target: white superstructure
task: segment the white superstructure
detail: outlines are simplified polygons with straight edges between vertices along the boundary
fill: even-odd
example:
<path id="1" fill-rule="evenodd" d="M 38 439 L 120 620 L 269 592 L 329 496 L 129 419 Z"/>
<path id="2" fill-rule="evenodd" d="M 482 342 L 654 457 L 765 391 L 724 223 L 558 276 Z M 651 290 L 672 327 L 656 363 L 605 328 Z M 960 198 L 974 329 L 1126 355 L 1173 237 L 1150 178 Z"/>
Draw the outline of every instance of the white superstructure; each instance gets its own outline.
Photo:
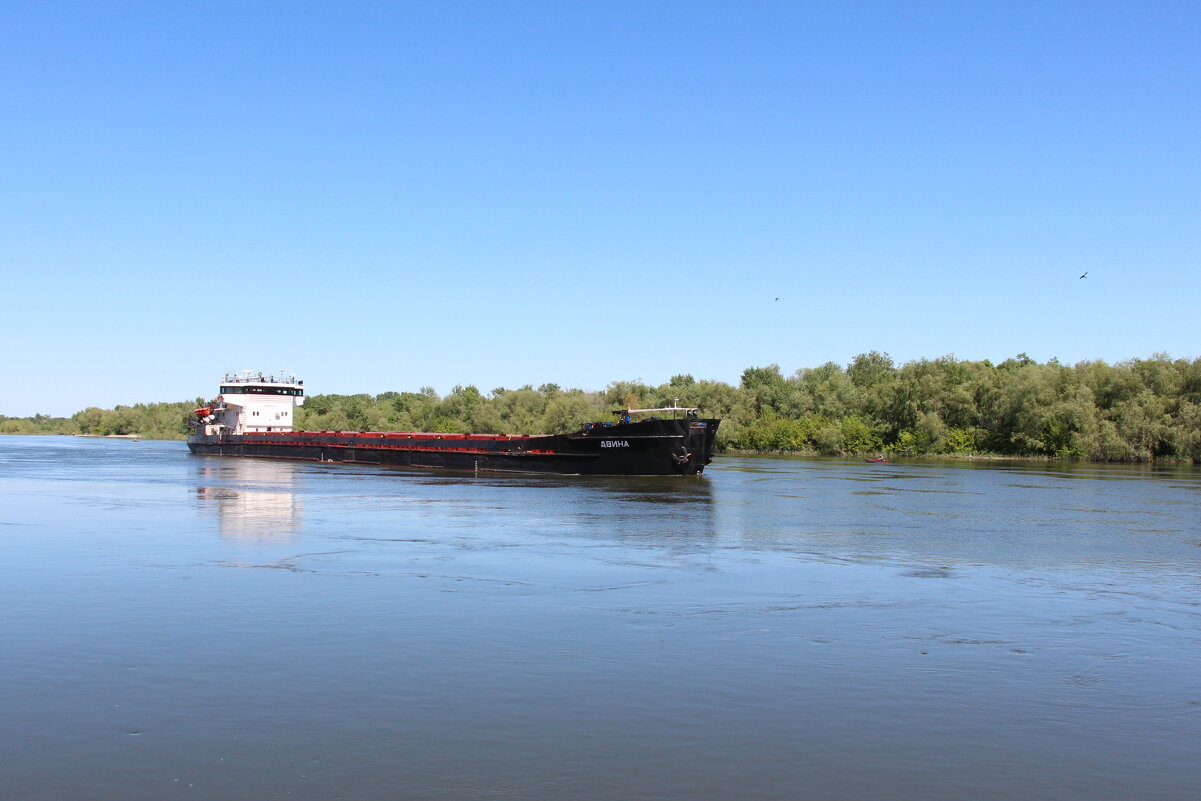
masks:
<path id="1" fill-rule="evenodd" d="M 210 406 L 197 411 L 205 435 L 260 433 L 293 430 L 294 408 L 303 405 L 304 397 L 303 381 L 297 381 L 295 375 L 285 376 L 281 373 L 277 376 L 243 370 L 242 374 L 227 374 L 221 382 L 220 393 Z M 200 417 L 202 411 L 209 412 Z"/>

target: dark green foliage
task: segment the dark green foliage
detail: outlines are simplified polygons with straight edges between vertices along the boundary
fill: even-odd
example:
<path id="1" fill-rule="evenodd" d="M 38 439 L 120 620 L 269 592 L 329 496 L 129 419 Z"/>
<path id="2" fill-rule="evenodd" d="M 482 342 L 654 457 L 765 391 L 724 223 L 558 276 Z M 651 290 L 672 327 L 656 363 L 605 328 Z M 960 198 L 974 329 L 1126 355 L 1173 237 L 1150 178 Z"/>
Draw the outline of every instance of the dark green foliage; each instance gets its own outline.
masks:
<path id="1" fill-rule="evenodd" d="M 193 401 L 170 403 L 137 404 L 133 406 L 118 406 L 109 410 L 92 407 L 76 413 L 70 418 L 52 418 L 41 414 L 28 418 L 11 418 L 0 416 L 0 434 L 78 434 L 98 436 L 134 435 L 155 439 L 183 439 L 187 433 L 187 421 L 192 418 L 192 410 L 204 402 L 199 398 Z"/>
<path id="2" fill-rule="evenodd" d="M 1023 354 L 1000 363 L 963 361 L 950 356 L 895 365 L 887 353 L 859 354 L 846 368 L 832 362 L 784 376 L 777 365 L 746 368 L 737 387 L 680 373 L 657 387 L 635 380 L 612 381 L 602 392 L 586 392 L 549 383 L 512 390 L 500 387 L 485 395 L 474 385 L 457 386 L 443 398 L 433 388 L 371 395 L 312 395 L 298 411 L 296 427 L 309 430 L 376 430 L 499 433 L 562 433 L 578 429 L 583 422 L 611 420 L 614 409 L 679 405 L 700 407 L 703 415 L 722 418 L 718 449 L 860 455 L 888 451 L 912 454 L 990 454 L 1111 461 L 1145 461 L 1169 457 L 1201 463 L 1201 360 L 1173 360 L 1162 354 L 1112 365 L 1093 360 L 1067 367 L 1054 359 L 1042 365 Z M 194 402 L 84 409 L 69 419 L 37 415 L 31 418 L 0 418 L 0 433 L 136 434 L 154 438 L 183 438 Z"/>
<path id="3" fill-rule="evenodd" d="M 831 362 L 784 378 L 777 367 L 749 368 L 719 413 L 727 419 L 718 435 L 721 447 L 765 451 L 812 451 L 828 454 L 859 454 L 885 450 L 913 454 L 990 454 L 1114 461 L 1142 461 L 1172 457 L 1201 463 L 1201 360 L 1171 360 L 1164 355 L 1112 365 L 1087 361 L 1070 368 L 1053 359 L 1042 365 L 1023 354 L 995 365 L 988 361 L 970 362 L 948 356 L 932 360 L 917 360 L 896 368 L 888 354 L 873 352 L 857 356 L 845 370 Z"/>
<path id="4" fill-rule="evenodd" d="M 75 414 L 72 418 L 78 429 L 77 433 L 102 436 L 111 435 L 137 435 L 151 439 L 182 439 L 188 434 L 187 421 L 193 418 L 192 411 L 205 402 L 198 398 L 192 401 L 169 403 L 136 404 L 132 406 L 118 406 L 110 410 L 91 407 Z"/>
<path id="5" fill-rule="evenodd" d="M 0 415 L 0 434 L 72 434 L 79 433 L 78 427 L 71 418 L 57 418 L 37 413 L 34 417 L 14 418 Z"/>

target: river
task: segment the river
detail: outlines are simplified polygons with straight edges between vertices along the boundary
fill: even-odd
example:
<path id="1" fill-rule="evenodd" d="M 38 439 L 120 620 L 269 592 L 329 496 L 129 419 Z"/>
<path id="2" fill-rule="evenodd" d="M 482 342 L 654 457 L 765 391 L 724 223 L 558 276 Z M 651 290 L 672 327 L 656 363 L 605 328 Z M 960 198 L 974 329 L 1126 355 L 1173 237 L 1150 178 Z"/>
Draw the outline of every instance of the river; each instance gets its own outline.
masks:
<path id="1" fill-rule="evenodd" d="M 1170 467 L 718 457 L 703 477 L 650 479 L 493 476 L 191 456 L 182 443 L 3 436 L 0 453 L 0 797 L 33 801 L 172 799 L 840 799 L 906 801 L 949 799 L 1194 799 L 1201 779 L 1201 469 Z"/>

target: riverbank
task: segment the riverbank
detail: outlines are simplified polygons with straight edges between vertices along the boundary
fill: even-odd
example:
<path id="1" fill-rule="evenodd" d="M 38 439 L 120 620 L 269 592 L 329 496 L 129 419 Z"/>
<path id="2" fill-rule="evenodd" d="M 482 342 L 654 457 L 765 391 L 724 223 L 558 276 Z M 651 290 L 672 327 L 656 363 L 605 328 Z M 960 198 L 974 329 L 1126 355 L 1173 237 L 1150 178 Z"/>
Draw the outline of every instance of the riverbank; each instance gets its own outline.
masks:
<path id="1" fill-rule="evenodd" d="M 1197 463 L 1190 460 L 1173 457 L 1161 457 L 1149 459 L 1099 460 L 1041 455 L 1021 455 L 986 453 L 925 453 L 921 454 L 893 452 L 886 450 L 870 452 L 842 454 L 824 454 L 814 450 L 796 451 L 770 450 L 772 451 L 728 448 L 715 455 L 720 456 L 753 456 L 795 458 L 828 458 L 865 459 L 883 455 L 889 463 L 904 461 L 930 461 L 1025 462 L 1077 464 L 1132 464 L 1191 465 Z"/>
<path id="2" fill-rule="evenodd" d="M 113 434 L 103 435 L 78 433 L 80 434 L 72 434 L 68 436 L 87 438 L 112 439 L 123 439 L 136 440 L 147 439 L 139 434 Z"/>
<path id="3" fill-rule="evenodd" d="M 1050 462 L 1054 461 L 1083 462 L 1088 461 L 1047 456 L 1029 456 L 979 453 L 967 454 L 908 454 L 885 451 L 833 455 L 820 453 L 816 451 L 763 451 L 743 449 L 728 449 L 717 455 L 724 456 L 756 456 L 798 458 L 872 458 L 883 454 L 889 463 L 900 460 L 973 461 L 1025 461 Z"/>

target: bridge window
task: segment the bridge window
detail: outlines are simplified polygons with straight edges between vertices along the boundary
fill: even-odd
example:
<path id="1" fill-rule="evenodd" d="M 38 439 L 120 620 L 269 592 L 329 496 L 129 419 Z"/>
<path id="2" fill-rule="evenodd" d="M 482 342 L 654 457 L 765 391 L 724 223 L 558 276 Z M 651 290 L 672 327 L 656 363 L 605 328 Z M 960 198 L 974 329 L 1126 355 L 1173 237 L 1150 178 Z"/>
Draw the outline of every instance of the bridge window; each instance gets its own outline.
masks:
<path id="1" fill-rule="evenodd" d="M 231 386 L 221 386 L 221 393 L 230 395 L 247 394 L 281 395 L 288 396 L 303 396 L 303 389 L 269 387 L 233 385 Z"/>

